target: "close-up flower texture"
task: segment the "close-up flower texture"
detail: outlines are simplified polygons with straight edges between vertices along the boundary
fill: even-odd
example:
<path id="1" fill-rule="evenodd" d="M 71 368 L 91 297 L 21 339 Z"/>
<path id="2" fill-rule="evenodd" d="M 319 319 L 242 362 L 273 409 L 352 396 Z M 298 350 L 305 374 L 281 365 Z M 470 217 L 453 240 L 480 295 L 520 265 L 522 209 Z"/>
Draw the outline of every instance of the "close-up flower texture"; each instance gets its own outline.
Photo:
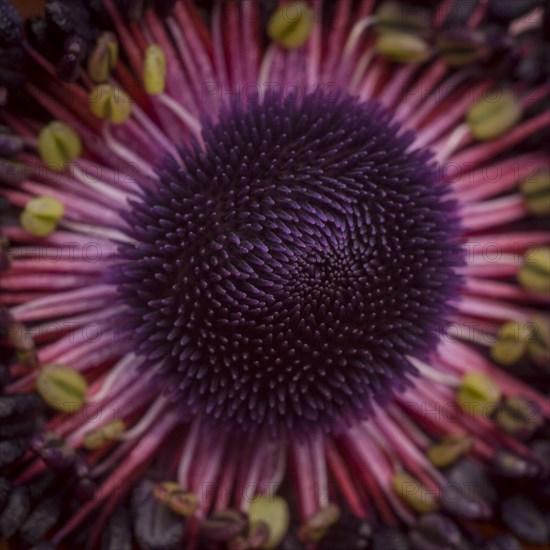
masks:
<path id="1" fill-rule="evenodd" d="M 513 550 L 550 548 L 550 6 L 549 0 L 49 0 L 32 15 L 30 2 L 0 1 L 0 549 L 207 550 L 279 549 L 284 550 Z"/>

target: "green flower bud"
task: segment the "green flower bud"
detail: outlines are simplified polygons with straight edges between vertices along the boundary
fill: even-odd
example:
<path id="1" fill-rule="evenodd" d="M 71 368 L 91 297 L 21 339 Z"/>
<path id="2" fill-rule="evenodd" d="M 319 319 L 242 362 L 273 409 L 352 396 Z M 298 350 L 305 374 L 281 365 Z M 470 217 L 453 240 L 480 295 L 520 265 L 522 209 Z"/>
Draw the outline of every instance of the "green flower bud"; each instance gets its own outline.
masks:
<path id="1" fill-rule="evenodd" d="M 539 407 L 533 402 L 521 396 L 515 396 L 513 397 L 507 397 L 499 407 L 495 414 L 495 421 L 499 427 L 509 434 L 521 439 L 529 439 L 534 433 L 543 423 L 543 418 Z"/>
<path id="2" fill-rule="evenodd" d="M 518 274 L 518 282 L 527 290 L 536 293 L 550 293 L 550 248 L 546 247 L 537 247 L 527 251 L 524 258 L 524 263 Z"/>
<path id="3" fill-rule="evenodd" d="M 525 199 L 526 205 L 530 213 L 537 216 L 550 215 L 550 170 L 545 170 L 536 173 L 520 184 L 520 189 Z"/>
<path id="4" fill-rule="evenodd" d="M 437 44 L 437 48 L 448 65 L 452 67 L 458 67 L 470 64 L 482 57 L 485 50 L 485 38 L 479 31 L 470 29 L 452 29 L 443 33 L 439 38 Z"/>
<path id="5" fill-rule="evenodd" d="M 252 524 L 261 521 L 268 525 L 269 529 L 269 539 L 263 544 L 261 548 L 268 549 L 276 548 L 281 542 L 287 533 L 289 526 L 289 509 L 285 500 L 279 496 L 267 496 L 261 495 L 255 497 L 251 503 L 248 511 L 250 523 Z"/>
<path id="6" fill-rule="evenodd" d="M 411 508 L 415 511 L 421 513 L 426 513 L 433 512 L 439 509 L 439 503 L 435 494 L 427 489 L 424 485 L 415 478 L 405 472 L 402 471 L 395 474 L 392 480 L 392 486 L 396 494 Z"/>
<path id="7" fill-rule="evenodd" d="M 154 488 L 154 497 L 160 502 L 166 505 L 174 512 L 185 517 L 192 516 L 197 509 L 199 504 L 198 499 L 193 493 L 186 492 L 178 483 L 168 481 L 157 484 Z"/>
<path id="8" fill-rule="evenodd" d="M 512 93 L 506 91 L 501 93 L 499 97 L 495 98 L 484 98 L 475 103 L 469 110 L 466 117 L 469 128 L 474 137 L 481 141 L 485 141 L 494 139 L 503 135 L 517 124 L 522 117 L 523 113 L 523 108 L 520 102 L 516 101 Z"/>
<path id="9" fill-rule="evenodd" d="M 41 159 L 51 170 L 61 171 L 65 169 L 71 161 L 79 157 L 82 151 L 82 145 L 79 135 L 69 126 L 64 123 L 57 121 L 53 121 L 42 129 L 38 137 L 38 148 Z"/>
<path id="10" fill-rule="evenodd" d="M 130 97 L 120 89 L 108 84 L 99 84 L 91 93 L 89 97 L 89 103 L 92 113 L 99 118 L 104 119 L 116 124 L 120 124 L 126 121 L 130 117 L 132 105 Z"/>
<path id="11" fill-rule="evenodd" d="M 470 372 L 463 377 L 462 383 L 457 393 L 457 401 L 461 408 L 469 414 L 476 415 L 491 415 L 500 401 L 501 393 L 499 386 L 488 376 L 479 372 Z"/>
<path id="12" fill-rule="evenodd" d="M 86 379 L 77 371 L 67 366 L 55 364 L 49 364 L 43 367 L 36 381 L 36 390 L 45 402 L 52 408 L 61 412 L 74 412 L 81 409 L 84 405 L 86 392 L 88 387 Z"/>
<path id="13" fill-rule="evenodd" d="M 20 216 L 20 223 L 23 229 L 33 236 L 40 237 L 45 237 L 54 232 L 60 219 L 61 219 L 64 213 L 64 206 L 59 200 L 49 197 L 40 197 L 32 199 L 26 204 L 24 209 Z"/>
<path id="14" fill-rule="evenodd" d="M 304 2 L 298 1 L 282 5 L 277 8 L 271 17 L 268 23 L 267 32 L 271 39 L 287 49 L 294 49 L 303 45 L 308 39 L 311 33 L 314 22 L 314 11 Z"/>
<path id="15" fill-rule="evenodd" d="M 420 10 L 408 4 L 402 4 L 396 1 L 388 0 L 380 5 L 375 14 L 376 20 L 376 30 L 380 33 L 398 33 L 411 34 L 419 36 L 427 36 L 430 30 L 429 23 L 431 21 L 429 13 L 425 10 Z"/>
<path id="16" fill-rule="evenodd" d="M 330 503 L 321 509 L 306 521 L 306 522 L 300 529 L 300 538 L 309 543 L 314 543 L 320 541 L 325 535 L 329 528 L 333 525 L 340 519 L 341 513 L 339 508 L 336 504 Z"/>
<path id="17" fill-rule="evenodd" d="M 444 468 L 451 465 L 468 452 L 472 445 L 472 440 L 470 437 L 462 435 L 445 437 L 442 441 L 432 446 L 428 449 L 427 455 L 432 464 L 439 468 Z"/>
<path id="18" fill-rule="evenodd" d="M 412 63 L 425 61 L 431 56 L 431 49 L 428 43 L 424 40 L 416 35 L 397 32 L 391 33 L 384 33 L 379 35 L 376 41 L 376 49 L 380 54 L 394 62 L 403 63 Z"/>
<path id="19" fill-rule="evenodd" d="M 152 95 L 157 95 L 163 93 L 165 88 L 166 74 L 166 58 L 163 50 L 159 45 L 153 44 L 148 47 L 145 53 L 144 67 L 143 70 L 143 80 L 146 92 Z"/>
<path id="20" fill-rule="evenodd" d="M 88 431 L 85 435 L 83 441 L 83 446 L 89 450 L 96 450 L 100 449 L 109 443 L 117 440 L 124 432 L 126 428 L 125 424 L 123 420 L 114 420 L 97 429 Z"/>
<path id="21" fill-rule="evenodd" d="M 529 326 L 525 323 L 513 322 L 508 322 L 501 327 L 497 338 L 491 349 L 491 356 L 494 361 L 502 365 L 512 365 L 519 361 L 524 355 L 527 349 L 528 342 L 531 336 L 531 331 Z"/>
<path id="22" fill-rule="evenodd" d="M 118 58 L 118 44 L 116 36 L 110 32 L 105 32 L 98 38 L 97 42 L 88 59 L 88 73 L 94 82 L 98 83 L 102 83 L 108 80 L 112 70 L 116 65 Z"/>
<path id="23" fill-rule="evenodd" d="M 528 353 L 531 359 L 537 364 L 544 366 L 550 365 L 550 319 L 538 316 L 533 319 L 531 326 L 532 330 L 532 336 L 529 341 L 527 347 Z"/>

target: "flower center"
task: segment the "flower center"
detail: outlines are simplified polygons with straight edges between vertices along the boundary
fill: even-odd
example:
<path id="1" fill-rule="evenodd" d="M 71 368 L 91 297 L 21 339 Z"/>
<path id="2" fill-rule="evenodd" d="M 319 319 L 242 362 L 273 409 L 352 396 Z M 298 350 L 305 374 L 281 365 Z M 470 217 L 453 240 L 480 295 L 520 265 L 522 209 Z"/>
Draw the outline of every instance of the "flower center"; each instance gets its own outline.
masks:
<path id="1" fill-rule="evenodd" d="M 374 401 L 384 400 L 403 387 L 412 368 L 406 356 L 423 357 L 432 350 L 459 283 L 456 267 L 459 258 L 458 223 L 453 204 L 445 199 L 446 187 L 437 181 L 426 151 L 409 151 L 413 136 L 399 133 L 400 128 L 378 105 L 361 102 L 344 93 L 330 97 L 319 92 L 305 97 L 268 97 L 262 102 L 225 108 L 216 123 L 208 123 L 203 130 L 204 149 L 184 152 L 181 166 L 170 160 L 159 169 L 160 186 L 145 190 L 143 198 L 128 215 L 136 245 L 124 252 L 127 261 L 117 267 L 119 287 L 135 324 L 139 352 L 155 363 L 161 362 L 176 398 L 191 411 L 252 430 L 267 422 L 276 429 L 316 425 L 329 430 L 351 416 L 364 415 Z"/>

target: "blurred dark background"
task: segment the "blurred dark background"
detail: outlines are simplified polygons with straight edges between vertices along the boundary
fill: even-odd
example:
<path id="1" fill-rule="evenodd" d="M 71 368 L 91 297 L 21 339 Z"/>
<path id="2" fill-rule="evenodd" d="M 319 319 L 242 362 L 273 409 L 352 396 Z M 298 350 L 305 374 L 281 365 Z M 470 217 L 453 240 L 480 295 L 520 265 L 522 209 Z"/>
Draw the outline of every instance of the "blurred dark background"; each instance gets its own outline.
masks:
<path id="1" fill-rule="evenodd" d="M 42 14 L 44 9 L 45 0 L 12 0 L 13 4 L 17 7 L 23 16 L 26 17 L 31 15 L 35 15 Z"/>

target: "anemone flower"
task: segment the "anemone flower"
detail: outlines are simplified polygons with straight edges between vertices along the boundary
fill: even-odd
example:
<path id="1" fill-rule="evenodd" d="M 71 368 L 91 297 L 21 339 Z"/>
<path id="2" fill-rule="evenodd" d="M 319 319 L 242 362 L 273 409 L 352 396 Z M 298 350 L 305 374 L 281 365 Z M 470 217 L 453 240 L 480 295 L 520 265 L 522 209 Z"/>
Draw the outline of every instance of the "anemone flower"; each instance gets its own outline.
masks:
<path id="1" fill-rule="evenodd" d="M 0 0 L 0 141 L 2 201 L 0 420 L 0 537 L 9 548 L 198 549 L 513 549 L 549 542 L 549 362 L 550 246 L 550 165 L 548 139 L 548 4 L 538 0 L 412 1 L 341 0 L 337 2 L 140 0 L 47 1 L 45 15 L 23 21 L 9 1 Z"/>

